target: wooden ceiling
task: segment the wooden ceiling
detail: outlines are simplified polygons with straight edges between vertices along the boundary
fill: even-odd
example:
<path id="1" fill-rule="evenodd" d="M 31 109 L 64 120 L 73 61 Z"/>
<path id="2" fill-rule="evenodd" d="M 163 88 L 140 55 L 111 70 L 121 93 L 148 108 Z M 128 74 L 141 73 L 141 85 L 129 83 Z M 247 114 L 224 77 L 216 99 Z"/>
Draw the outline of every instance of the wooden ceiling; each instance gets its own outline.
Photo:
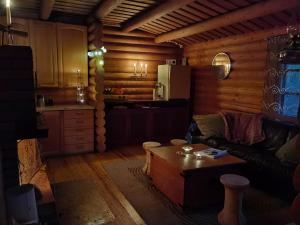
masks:
<path id="1" fill-rule="evenodd" d="M 13 15 L 21 17 L 25 17 L 36 18 L 41 17 L 42 8 L 51 8 L 49 14 L 46 18 L 50 17 L 50 13 L 73 14 L 83 16 L 95 15 L 100 20 L 107 26 L 119 27 L 120 31 L 127 32 L 138 29 L 155 35 L 157 42 L 174 42 L 184 45 L 188 45 L 198 42 L 202 42 L 234 35 L 267 29 L 286 25 L 291 19 L 293 12 L 299 5 L 300 0 L 25 0 L 11 0 L 13 3 Z M 253 10 L 255 10 L 259 13 L 252 13 Z"/>

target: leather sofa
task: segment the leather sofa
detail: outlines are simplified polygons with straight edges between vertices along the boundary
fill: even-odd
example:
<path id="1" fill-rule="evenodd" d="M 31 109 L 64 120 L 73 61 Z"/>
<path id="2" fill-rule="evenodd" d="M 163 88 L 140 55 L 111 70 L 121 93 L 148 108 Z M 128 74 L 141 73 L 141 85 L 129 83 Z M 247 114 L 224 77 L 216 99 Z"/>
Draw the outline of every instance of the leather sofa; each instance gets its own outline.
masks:
<path id="1" fill-rule="evenodd" d="M 297 165 L 289 163 L 283 163 L 274 155 L 279 148 L 298 133 L 300 132 L 300 127 L 282 123 L 280 122 L 267 119 L 263 119 L 263 130 L 266 137 L 264 141 L 250 146 L 237 144 L 228 142 L 225 138 L 216 138 L 212 137 L 207 139 L 204 139 L 195 121 L 192 121 L 186 134 L 186 138 L 189 143 L 202 143 L 215 148 L 223 149 L 227 149 L 230 154 L 246 160 L 247 164 L 244 171 L 242 171 L 250 180 L 252 186 L 255 186 L 268 192 L 288 200 L 291 200 L 295 197 L 296 193 L 293 187 L 292 179 L 294 171 Z"/>

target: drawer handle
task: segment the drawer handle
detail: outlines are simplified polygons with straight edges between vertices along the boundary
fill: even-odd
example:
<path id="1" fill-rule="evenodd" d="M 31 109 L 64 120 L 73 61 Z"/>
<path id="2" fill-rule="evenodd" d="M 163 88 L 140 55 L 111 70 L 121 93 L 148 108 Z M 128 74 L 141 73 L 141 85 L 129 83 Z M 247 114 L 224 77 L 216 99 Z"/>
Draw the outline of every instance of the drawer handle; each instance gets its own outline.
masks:
<path id="1" fill-rule="evenodd" d="M 81 124 L 85 122 L 81 120 L 76 120 L 77 125 L 78 124 Z"/>
<path id="2" fill-rule="evenodd" d="M 78 115 L 84 115 L 84 113 L 82 112 L 78 112 L 74 114 Z"/>

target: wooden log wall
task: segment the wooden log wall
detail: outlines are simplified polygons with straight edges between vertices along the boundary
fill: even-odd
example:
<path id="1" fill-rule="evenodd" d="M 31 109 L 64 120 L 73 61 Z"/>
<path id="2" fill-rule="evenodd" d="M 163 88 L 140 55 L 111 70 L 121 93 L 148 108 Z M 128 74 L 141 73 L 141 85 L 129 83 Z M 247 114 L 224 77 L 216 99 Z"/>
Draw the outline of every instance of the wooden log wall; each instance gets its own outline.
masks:
<path id="1" fill-rule="evenodd" d="M 101 152 L 105 151 L 106 147 L 105 142 L 105 114 L 104 107 L 105 109 L 103 92 L 104 90 L 104 73 L 103 66 L 99 62 L 103 60 L 103 56 L 95 58 L 89 58 L 89 82 L 88 93 L 89 99 L 91 104 L 95 106 L 95 147 L 97 151 Z M 89 51 L 94 50 L 103 46 L 102 39 L 102 25 L 98 20 L 91 18 L 93 19 L 89 20 L 88 31 Z"/>
<path id="2" fill-rule="evenodd" d="M 177 63 L 181 63 L 182 51 L 179 47 L 172 44 L 158 44 L 154 42 L 154 37 L 153 35 L 141 32 L 122 33 L 115 30 L 104 29 L 103 34 L 104 32 L 103 42 L 108 51 L 104 56 L 104 88 L 112 88 L 113 94 L 107 97 L 112 98 L 124 98 L 129 100 L 136 99 L 134 100 L 152 99 L 152 91 L 157 80 L 157 69 L 159 64 L 165 64 L 167 59 L 177 59 Z M 148 65 L 148 73 L 146 77 L 140 78 L 134 77 L 134 64 L 137 65 L 138 72 L 139 70 L 140 63 Z"/>
<path id="3" fill-rule="evenodd" d="M 264 83 L 266 75 L 267 37 L 274 35 L 282 34 L 284 29 L 279 28 L 274 30 L 265 31 L 212 41 L 192 45 L 184 49 L 184 54 L 188 59 L 189 63 L 192 67 L 192 105 L 194 114 L 203 114 L 214 113 L 223 110 L 231 110 L 244 112 L 257 113 L 262 111 L 262 100 Z M 232 70 L 227 79 L 218 81 L 212 73 L 211 64 L 214 56 L 221 52 L 229 53 L 232 63 Z"/>

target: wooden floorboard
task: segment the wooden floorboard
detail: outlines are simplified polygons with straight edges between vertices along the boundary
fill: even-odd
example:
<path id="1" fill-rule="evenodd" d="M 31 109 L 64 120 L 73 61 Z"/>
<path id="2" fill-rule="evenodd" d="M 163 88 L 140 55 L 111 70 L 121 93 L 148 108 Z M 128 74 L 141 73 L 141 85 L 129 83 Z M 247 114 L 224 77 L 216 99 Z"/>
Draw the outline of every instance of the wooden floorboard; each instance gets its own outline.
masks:
<path id="1" fill-rule="evenodd" d="M 95 181 L 98 185 L 98 191 L 106 202 L 115 217 L 115 220 L 108 224 L 117 225 L 140 225 L 145 224 L 142 218 L 138 214 L 118 188 L 107 174 L 102 165 L 103 162 L 110 162 L 134 159 L 144 159 L 145 155 L 143 149 L 140 146 L 126 147 L 119 149 L 113 150 L 103 153 L 94 153 L 77 155 L 54 158 L 47 158 L 47 170 L 51 185 L 52 184 L 87 179 Z M 83 194 L 90 190 L 82 190 Z"/>

